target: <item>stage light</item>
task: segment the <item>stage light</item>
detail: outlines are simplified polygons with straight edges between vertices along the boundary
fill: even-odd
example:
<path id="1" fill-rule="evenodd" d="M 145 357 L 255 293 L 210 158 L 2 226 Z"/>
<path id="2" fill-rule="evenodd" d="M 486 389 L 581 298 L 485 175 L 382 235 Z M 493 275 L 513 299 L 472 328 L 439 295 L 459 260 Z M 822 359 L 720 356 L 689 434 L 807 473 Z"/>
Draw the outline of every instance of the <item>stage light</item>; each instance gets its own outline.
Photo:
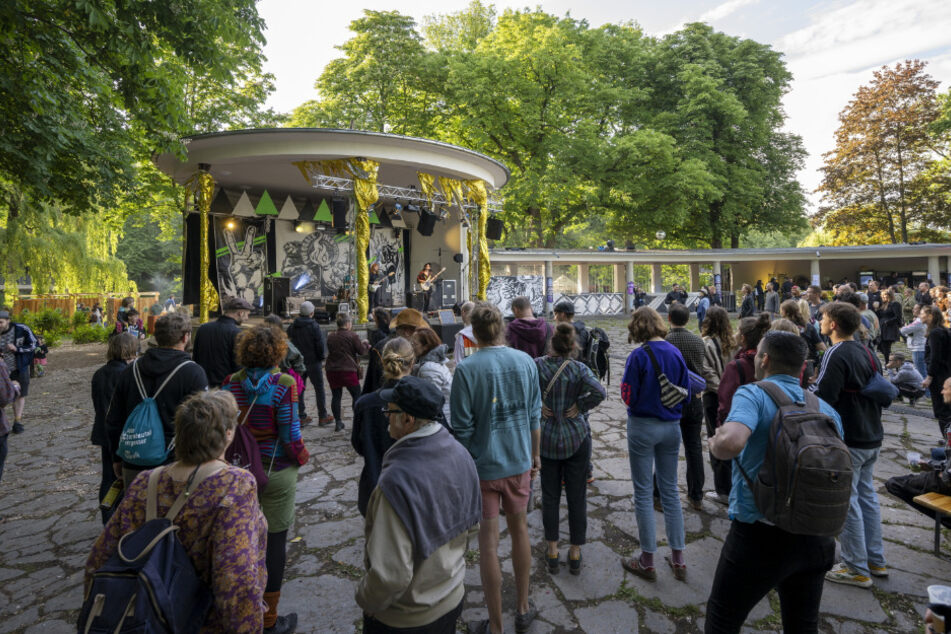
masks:
<path id="1" fill-rule="evenodd" d="M 294 291 L 298 291 L 310 281 L 310 274 L 305 273 L 300 276 L 298 280 L 294 286 Z"/>
<path id="2" fill-rule="evenodd" d="M 236 223 L 232 220 L 228 220 L 226 224 L 226 228 L 229 230 L 234 230 L 236 227 Z"/>

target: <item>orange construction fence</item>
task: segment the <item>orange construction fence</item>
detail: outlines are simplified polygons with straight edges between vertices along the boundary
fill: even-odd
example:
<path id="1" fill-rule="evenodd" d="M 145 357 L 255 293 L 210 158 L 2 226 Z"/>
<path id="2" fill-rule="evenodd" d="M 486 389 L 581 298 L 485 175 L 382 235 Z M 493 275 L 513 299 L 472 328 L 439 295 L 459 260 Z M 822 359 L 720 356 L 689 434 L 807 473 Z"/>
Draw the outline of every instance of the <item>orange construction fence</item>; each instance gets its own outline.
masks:
<path id="1" fill-rule="evenodd" d="M 71 317 L 76 312 L 78 303 L 84 304 L 87 308 L 91 308 L 94 304 L 99 303 L 103 310 L 103 316 L 106 321 L 113 321 L 117 312 L 122 300 L 131 295 L 91 294 L 73 294 L 65 295 L 50 294 L 42 295 L 21 296 L 14 301 L 13 314 L 19 314 L 26 310 L 35 313 L 48 309 L 59 310 L 66 316 Z M 132 295 L 134 304 L 144 321 L 150 307 L 159 302 L 159 292 L 145 292 Z"/>

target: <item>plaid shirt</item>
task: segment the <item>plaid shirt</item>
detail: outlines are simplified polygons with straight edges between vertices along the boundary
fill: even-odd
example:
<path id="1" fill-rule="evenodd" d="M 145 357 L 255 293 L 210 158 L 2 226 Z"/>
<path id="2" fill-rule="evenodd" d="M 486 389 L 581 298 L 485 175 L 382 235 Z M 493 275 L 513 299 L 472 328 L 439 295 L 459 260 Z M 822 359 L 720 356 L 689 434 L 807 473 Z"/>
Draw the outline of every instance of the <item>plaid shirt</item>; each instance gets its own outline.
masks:
<path id="1" fill-rule="evenodd" d="M 540 454 L 548 459 L 566 459 L 574 455 L 585 439 L 590 433 L 586 413 L 604 400 L 607 393 L 590 368 L 580 361 L 572 360 L 560 374 L 546 397 L 545 392 L 552 379 L 566 359 L 559 357 L 546 356 L 535 359 L 538 368 L 540 389 L 543 396 L 543 405 L 555 413 L 552 417 L 542 417 Z M 563 412 L 576 404 L 580 412 L 578 416 L 568 419 Z"/>
<path id="2" fill-rule="evenodd" d="M 676 347 L 681 353 L 689 370 L 699 375 L 703 376 L 703 365 L 705 348 L 702 338 L 696 335 L 684 328 L 678 327 L 672 327 L 666 337 L 666 341 Z"/>

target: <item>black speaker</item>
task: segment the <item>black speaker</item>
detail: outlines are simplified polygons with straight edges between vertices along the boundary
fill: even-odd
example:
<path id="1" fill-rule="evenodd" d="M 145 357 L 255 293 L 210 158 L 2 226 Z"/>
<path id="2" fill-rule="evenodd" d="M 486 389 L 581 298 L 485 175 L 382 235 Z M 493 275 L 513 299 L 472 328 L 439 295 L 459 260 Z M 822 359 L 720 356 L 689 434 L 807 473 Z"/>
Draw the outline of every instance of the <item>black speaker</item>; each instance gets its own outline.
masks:
<path id="1" fill-rule="evenodd" d="M 265 314 L 278 314 L 284 311 L 285 300 L 290 294 L 290 277 L 266 277 L 264 280 L 264 293 L 263 310 Z"/>
<path id="2" fill-rule="evenodd" d="M 504 225 L 501 220 L 494 218 L 490 218 L 487 220 L 486 231 L 486 238 L 492 240 L 500 240 L 504 229 Z"/>
<path id="3" fill-rule="evenodd" d="M 413 308 L 421 312 L 425 312 L 425 297 L 423 292 L 411 292 L 406 294 L 406 307 Z"/>
<path id="4" fill-rule="evenodd" d="M 431 236 L 434 230 L 435 224 L 437 220 L 437 216 L 427 210 L 422 210 L 420 213 L 420 217 L 417 229 L 422 236 Z"/>
<path id="5" fill-rule="evenodd" d="M 336 229 L 348 229 L 347 217 L 347 213 L 350 205 L 346 199 L 334 198 L 332 201 L 332 205 L 333 227 Z"/>
<path id="6" fill-rule="evenodd" d="M 443 280 L 441 285 L 441 297 L 439 306 L 443 308 L 452 306 L 457 303 L 457 284 L 456 280 Z"/>

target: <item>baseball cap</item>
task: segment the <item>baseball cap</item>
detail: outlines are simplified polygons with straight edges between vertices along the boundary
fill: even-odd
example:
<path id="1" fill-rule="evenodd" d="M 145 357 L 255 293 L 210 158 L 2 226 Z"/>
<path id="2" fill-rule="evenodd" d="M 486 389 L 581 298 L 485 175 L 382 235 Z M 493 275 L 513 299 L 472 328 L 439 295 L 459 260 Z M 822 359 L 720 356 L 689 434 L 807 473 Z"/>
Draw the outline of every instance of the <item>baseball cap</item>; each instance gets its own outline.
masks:
<path id="1" fill-rule="evenodd" d="M 222 311 L 248 310 L 252 310 L 252 306 L 243 298 L 232 296 L 227 296 L 222 303 Z"/>
<path id="2" fill-rule="evenodd" d="M 567 301 L 561 301 L 555 305 L 553 311 L 563 313 L 567 315 L 575 315 L 575 307 L 573 302 Z"/>
<path id="3" fill-rule="evenodd" d="M 0 310 L 0 319 L 11 319 L 11 316 L 9 311 L 4 310 Z"/>
<path id="4" fill-rule="evenodd" d="M 445 399 L 440 390 L 431 383 L 413 376 L 406 376 L 399 381 L 392 388 L 379 390 L 379 395 L 384 402 L 396 404 L 403 412 L 420 419 L 431 420 L 437 419 L 442 410 Z"/>

